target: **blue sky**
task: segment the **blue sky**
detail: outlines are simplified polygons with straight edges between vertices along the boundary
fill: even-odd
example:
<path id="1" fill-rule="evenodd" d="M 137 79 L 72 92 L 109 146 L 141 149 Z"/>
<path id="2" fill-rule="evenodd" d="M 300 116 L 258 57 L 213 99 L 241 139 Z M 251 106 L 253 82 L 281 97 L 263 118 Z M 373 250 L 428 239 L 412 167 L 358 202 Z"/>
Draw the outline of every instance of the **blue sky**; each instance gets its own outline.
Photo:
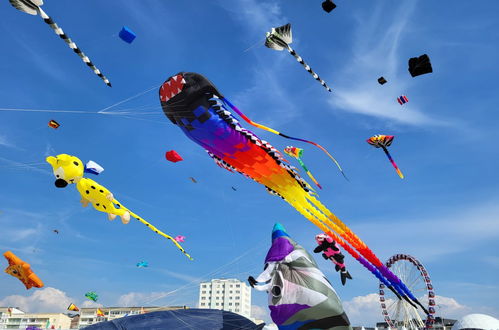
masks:
<path id="1" fill-rule="evenodd" d="M 203 73 L 231 100 L 251 118 L 286 133 L 316 141 L 334 153 L 351 180 L 346 182 L 325 155 L 313 146 L 294 144 L 305 149 L 304 160 L 323 187 L 319 199 L 351 227 L 383 261 L 397 253 L 413 254 L 426 265 L 439 296 L 437 314 L 453 318 L 472 312 L 484 312 L 499 318 L 498 287 L 499 259 L 499 204 L 497 131 L 499 30 L 497 1 L 337 1 L 338 6 L 330 15 L 322 11 L 319 1 L 220 0 L 179 2 L 154 0 L 109 2 L 90 0 L 77 2 L 47 2 L 43 7 L 112 82 L 113 88 L 106 87 L 39 18 L 20 13 L 6 1 L 0 4 L 2 42 L 0 46 L 0 108 L 77 111 L 85 113 L 0 111 L 0 251 L 10 250 L 29 262 L 48 288 L 29 291 L 5 274 L 0 282 L 0 305 L 18 305 L 32 311 L 61 311 L 71 302 L 82 305 L 86 291 L 97 291 L 102 305 L 196 305 L 199 280 L 221 277 L 246 278 L 260 273 L 274 222 L 281 221 L 298 243 L 313 250 L 316 229 L 287 204 L 268 194 L 257 183 L 218 168 L 200 147 L 192 143 L 161 112 L 156 88 L 168 77 L 182 70 Z M 106 169 L 96 180 L 110 189 L 123 204 L 169 234 L 187 236 L 184 246 L 196 260 L 190 263 L 176 248 L 135 221 L 125 226 L 92 209 L 81 209 L 76 188 L 55 189 L 50 166 L 44 162 L 46 155 L 74 154 L 84 161 L 94 160 Z M 344 302 L 353 324 L 370 324 L 381 319 L 375 278 L 348 256 L 347 264 L 354 279 L 343 288 L 330 263 L 316 258 Z M 334 90 L 329 94 L 288 54 L 252 44 L 263 43 L 266 30 L 292 22 L 295 49 Z M 400 181 L 382 151 L 370 147 L 364 140 L 375 134 L 396 135 L 390 152 L 406 177 Z M 408 58 L 428 53 L 435 72 L 412 79 L 407 71 Z M 253 291 L 256 316 L 268 319 L 265 294 Z M 292 142 L 253 128 L 255 133 L 281 150 Z M 137 33 L 137 38 L 130 46 L 116 37 L 123 24 Z M 175 164 L 164 161 L 164 152 L 175 148 L 186 160 Z M 56 132 L 46 126 L 51 118 L 62 124 Z M 410 102 L 401 108 L 395 97 L 405 94 Z M 141 259 L 150 262 L 147 270 L 134 267 Z M 375 80 L 382 75 L 389 81 L 381 87 Z"/>

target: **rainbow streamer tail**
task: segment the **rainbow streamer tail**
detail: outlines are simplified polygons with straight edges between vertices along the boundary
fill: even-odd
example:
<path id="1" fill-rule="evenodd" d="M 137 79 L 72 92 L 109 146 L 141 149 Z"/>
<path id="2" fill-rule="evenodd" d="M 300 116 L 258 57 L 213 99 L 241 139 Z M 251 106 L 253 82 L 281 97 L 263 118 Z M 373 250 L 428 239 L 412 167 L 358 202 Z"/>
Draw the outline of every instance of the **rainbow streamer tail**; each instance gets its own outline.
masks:
<path id="1" fill-rule="evenodd" d="M 283 137 L 289 139 L 303 142 L 311 144 L 317 147 L 327 154 L 329 158 L 333 160 L 337 167 L 340 171 L 345 179 L 349 181 L 343 170 L 340 165 L 334 157 L 323 147 L 315 142 L 299 138 L 292 137 L 277 131 L 271 128 L 252 121 L 251 119 L 250 119 L 235 106 L 229 101 L 224 97 L 220 98 L 224 102 L 244 120 L 253 126 L 267 131 Z"/>
<path id="2" fill-rule="evenodd" d="M 297 157 L 297 159 L 303 169 L 314 183 L 321 189 L 322 189 L 322 187 L 315 178 L 305 165 L 301 158 Z"/>
<path id="3" fill-rule="evenodd" d="M 191 260 L 193 260 L 193 259 L 183 248 L 174 238 L 166 234 L 139 216 L 128 209 L 127 210 L 131 216 L 139 221 L 145 225 L 151 230 L 160 235 L 168 239 L 173 242 L 180 251 L 187 257 Z"/>
<path id="4" fill-rule="evenodd" d="M 383 147 L 382 148 L 387 156 L 392 165 L 395 169 L 400 178 L 403 179 L 404 177 L 404 176 L 398 167 L 396 163 L 395 163 L 387 149 L 388 148 Z"/>

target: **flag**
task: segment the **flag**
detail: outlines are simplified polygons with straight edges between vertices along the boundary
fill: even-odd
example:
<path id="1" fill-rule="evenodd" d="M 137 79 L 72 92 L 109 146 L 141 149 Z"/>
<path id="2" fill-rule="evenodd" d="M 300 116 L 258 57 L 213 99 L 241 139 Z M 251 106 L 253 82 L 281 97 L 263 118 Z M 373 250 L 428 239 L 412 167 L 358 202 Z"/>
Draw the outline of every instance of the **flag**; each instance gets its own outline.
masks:
<path id="1" fill-rule="evenodd" d="M 75 312 L 79 311 L 79 308 L 75 305 L 72 303 L 68 306 L 67 310 L 71 311 L 75 311 Z"/>

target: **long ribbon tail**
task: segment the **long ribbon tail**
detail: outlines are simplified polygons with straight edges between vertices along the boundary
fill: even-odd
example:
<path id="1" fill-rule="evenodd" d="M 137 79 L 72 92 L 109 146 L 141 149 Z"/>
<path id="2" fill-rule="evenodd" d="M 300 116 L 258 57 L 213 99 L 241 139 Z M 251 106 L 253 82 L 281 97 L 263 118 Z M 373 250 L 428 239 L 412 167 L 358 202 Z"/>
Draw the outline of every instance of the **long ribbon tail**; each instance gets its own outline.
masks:
<path id="1" fill-rule="evenodd" d="M 403 179 L 404 177 L 404 176 L 398 167 L 396 163 L 395 163 L 387 149 L 388 148 L 382 147 L 383 150 L 387 156 L 392 165 L 395 169 L 400 178 Z"/>
<path id="2" fill-rule="evenodd" d="M 295 58 L 305 69 L 307 71 L 313 76 L 315 80 L 319 81 L 323 87 L 327 89 L 330 93 L 332 91 L 327 85 L 325 81 L 319 77 L 317 73 L 315 73 L 307 63 L 305 63 L 301 56 L 300 56 L 288 45 L 287 49 L 289 53 L 295 57 Z"/>
<path id="3" fill-rule="evenodd" d="M 38 10 L 41 16 L 45 23 L 49 25 L 58 36 L 65 41 L 68 45 L 83 61 L 88 67 L 92 69 L 94 73 L 98 76 L 111 88 L 111 83 L 100 71 L 82 51 L 78 47 L 50 17 L 38 6 Z"/>
<path id="4" fill-rule="evenodd" d="M 303 169 L 314 183 L 321 189 L 322 189 L 322 187 L 314 177 L 310 171 L 308 169 L 304 163 L 301 158 L 297 157 L 297 159 Z"/>
<path id="5" fill-rule="evenodd" d="M 173 242 L 180 251 L 187 257 L 191 260 L 193 260 L 193 259 L 182 247 L 174 238 L 166 234 L 139 216 L 128 209 L 127 209 L 131 216 L 133 217 L 145 225 L 151 230 L 160 235 L 168 239 Z"/>
<path id="6" fill-rule="evenodd" d="M 332 155 L 323 147 L 315 142 L 299 138 L 292 137 L 277 131 L 273 129 L 255 122 L 250 119 L 235 106 L 223 96 L 222 100 L 245 121 L 253 126 L 267 131 L 283 137 L 289 139 L 303 142 L 311 144 L 317 147 L 327 154 L 331 158 L 338 168 L 346 180 L 349 181 L 340 165 Z"/>

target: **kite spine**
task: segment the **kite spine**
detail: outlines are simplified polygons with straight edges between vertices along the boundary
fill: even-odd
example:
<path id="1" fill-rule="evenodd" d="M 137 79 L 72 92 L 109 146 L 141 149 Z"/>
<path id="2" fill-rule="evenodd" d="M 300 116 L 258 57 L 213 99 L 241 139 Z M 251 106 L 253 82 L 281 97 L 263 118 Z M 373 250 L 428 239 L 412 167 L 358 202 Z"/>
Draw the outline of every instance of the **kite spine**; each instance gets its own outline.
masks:
<path id="1" fill-rule="evenodd" d="M 122 208 L 128 211 L 132 217 L 136 219 L 145 225 L 151 230 L 160 235 L 172 241 L 181 252 L 187 257 L 191 260 L 193 260 L 193 259 L 182 247 L 174 238 L 166 234 L 136 214 L 121 205 L 121 209 Z M 113 202 L 117 204 L 119 204 L 119 202 L 115 200 Z"/>
<path id="2" fill-rule="evenodd" d="M 102 79 L 107 85 L 111 87 L 111 83 L 82 51 L 64 32 L 42 9 L 38 6 L 38 10 L 41 16 L 45 23 L 49 25 L 56 34 L 67 43 L 70 48 L 77 54 L 88 67 L 92 69 L 94 73 Z"/>
<path id="3" fill-rule="evenodd" d="M 301 56 L 299 56 L 288 44 L 287 48 L 288 52 L 295 57 L 296 60 L 313 76 L 315 80 L 319 81 L 323 87 L 327 89 L 330 93 L 332 91 L 327 85 L 325 81 L 319 77 L 317 73 L 315 73 L 307 63 L 303 60 Z"/>

